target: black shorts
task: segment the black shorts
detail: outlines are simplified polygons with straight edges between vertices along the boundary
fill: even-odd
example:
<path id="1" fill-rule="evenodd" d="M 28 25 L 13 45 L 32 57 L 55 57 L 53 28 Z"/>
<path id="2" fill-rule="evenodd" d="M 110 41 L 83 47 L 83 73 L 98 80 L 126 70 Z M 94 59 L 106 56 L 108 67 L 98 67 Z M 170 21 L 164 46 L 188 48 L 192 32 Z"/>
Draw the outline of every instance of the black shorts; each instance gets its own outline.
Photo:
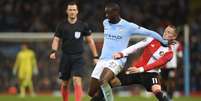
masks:
<path id="1" fill-rule="evenodd" d="M 174 68 L 168 68 L 170 69 L 166 68 L 165 69 L 161 69 L 161 75 L 162 79 L 166 80 L 170 79 L 174 79 L 176 76 L 176 69 Z"/>
<path id="2" fill-rule="evenodd" d="M 151 87 L 156 84 L 157 84 L 161 85 L 160 84 L 159 74 L 157 73 L 151 73 L 145 72 L 147 73 L 142 73 L 130 74 L 128 75 L 123 72 L 124 73 L 121 73 L 118 75 L 117 76 L 121 82 L 122 84 L 122 86 L 126 86 L 134 84 L 138 84 L 143 86 L 145 87 L 147 91 L 151 91 Z"/>
<path id="3" fill-rule="evenodd" d="M 59 71 L 59 78 L 63 80 L 69 80 L 71 76 L 78 76 L 82 77 L 84 73 L 84 64 L 83 55 L 81 54 L 72 55 L 66 54 L 62 54 L 60 62 Z"/>

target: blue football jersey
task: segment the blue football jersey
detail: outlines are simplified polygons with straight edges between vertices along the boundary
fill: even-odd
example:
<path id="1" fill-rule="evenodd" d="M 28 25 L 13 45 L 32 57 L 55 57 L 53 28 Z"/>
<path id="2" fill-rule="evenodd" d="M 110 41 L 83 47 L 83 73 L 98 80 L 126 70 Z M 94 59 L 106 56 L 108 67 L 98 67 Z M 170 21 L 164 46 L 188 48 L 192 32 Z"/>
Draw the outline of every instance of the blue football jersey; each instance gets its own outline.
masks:
<path id="1" fill-rule="evenodd" d="M 106 18 L 103 22 L 104 30 L 104 41 L 102 50 L 101 54 L 100 59 L 112 59 L 112 54 L 116 52 L 122 51 L 124 49 L 128 47 L 129 39 L 132 35 L 142 35 L 149 36 L 153 37 L 158 40 L 165 44 L 168 42 L 162 38 L 159 34 L 155 32 L 139 26 L 137 24 L 129 22 L 123 19 L 121 19 L 118 23 L 114 24 L 108 22 L 110 21 L 107 19 Z M 126 60 L 126 59 L 122 59 L 124 63 Z"/>

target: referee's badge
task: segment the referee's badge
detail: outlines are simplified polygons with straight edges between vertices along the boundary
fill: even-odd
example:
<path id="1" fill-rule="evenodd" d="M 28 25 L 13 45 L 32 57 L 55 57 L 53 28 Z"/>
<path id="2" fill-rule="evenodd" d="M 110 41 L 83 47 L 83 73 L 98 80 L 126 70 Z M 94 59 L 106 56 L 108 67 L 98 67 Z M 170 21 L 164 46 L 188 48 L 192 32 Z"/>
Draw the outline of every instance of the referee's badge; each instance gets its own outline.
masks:
<path id="1" fill-rule="evenodd" d="M 81 35 L 81 32 L 75 32 L 75 35 L 74 35 L 76 39 L 79 39 Z"/>

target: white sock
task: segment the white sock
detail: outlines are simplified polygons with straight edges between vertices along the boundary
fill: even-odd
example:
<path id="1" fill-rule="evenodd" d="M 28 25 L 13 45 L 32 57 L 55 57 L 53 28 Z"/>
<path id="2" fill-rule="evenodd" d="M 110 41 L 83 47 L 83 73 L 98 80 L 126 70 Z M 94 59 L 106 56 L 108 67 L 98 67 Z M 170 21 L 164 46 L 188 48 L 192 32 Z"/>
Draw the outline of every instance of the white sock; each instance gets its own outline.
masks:
<path id="1" fill-rule="evenodd" d="M 106 101 L 114 101 L 114 100 L 111 87 L 110 86 L 107 82 L 106 84 L 102 84 L 101 87 L 101 89 L 103 93 L 104 97 Z"/>

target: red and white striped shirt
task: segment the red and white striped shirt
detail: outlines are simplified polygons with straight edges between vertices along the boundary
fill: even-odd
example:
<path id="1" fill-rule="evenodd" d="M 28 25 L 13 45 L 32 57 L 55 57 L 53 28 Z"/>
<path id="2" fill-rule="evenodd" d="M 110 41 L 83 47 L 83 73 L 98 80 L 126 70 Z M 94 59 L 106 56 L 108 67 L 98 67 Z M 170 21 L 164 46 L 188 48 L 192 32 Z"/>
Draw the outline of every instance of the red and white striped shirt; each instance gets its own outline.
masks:
<path id="1" fill-rule="evenodd" d="M 173 52 L 173 58 L 170 60 L 172 61 L 170 61 L 166 64 L 166 68 L 169 69 L 173 69 L 171 68 L 176 69 L 177 67 L 177 60 L 178 62 L 177 57 L 182 58 L 183 54 L 183 51 L 181 43 L 177 41 L 175 41 L 175 44 L 171 45 L 170 45 Z"/>
<path id="2" fill-rule="evenodd" d="M 140 57 L 137 61 L 133 62 L 132 66 L 139 67 L 143 67 L 145 72 L 160 72 L 160 67 L 164 65 L 173 58 L 173 53 L 170 47 L 166 47 L 161 45 L 161 44 L 158 40 L 148 37 L 146 39 L 135 44 L 122 51 L 121 51 L 125 57 L 126 56 L 132 53 L 141 48 L 145 47 L 143 51 L 143 52 Z"/>

